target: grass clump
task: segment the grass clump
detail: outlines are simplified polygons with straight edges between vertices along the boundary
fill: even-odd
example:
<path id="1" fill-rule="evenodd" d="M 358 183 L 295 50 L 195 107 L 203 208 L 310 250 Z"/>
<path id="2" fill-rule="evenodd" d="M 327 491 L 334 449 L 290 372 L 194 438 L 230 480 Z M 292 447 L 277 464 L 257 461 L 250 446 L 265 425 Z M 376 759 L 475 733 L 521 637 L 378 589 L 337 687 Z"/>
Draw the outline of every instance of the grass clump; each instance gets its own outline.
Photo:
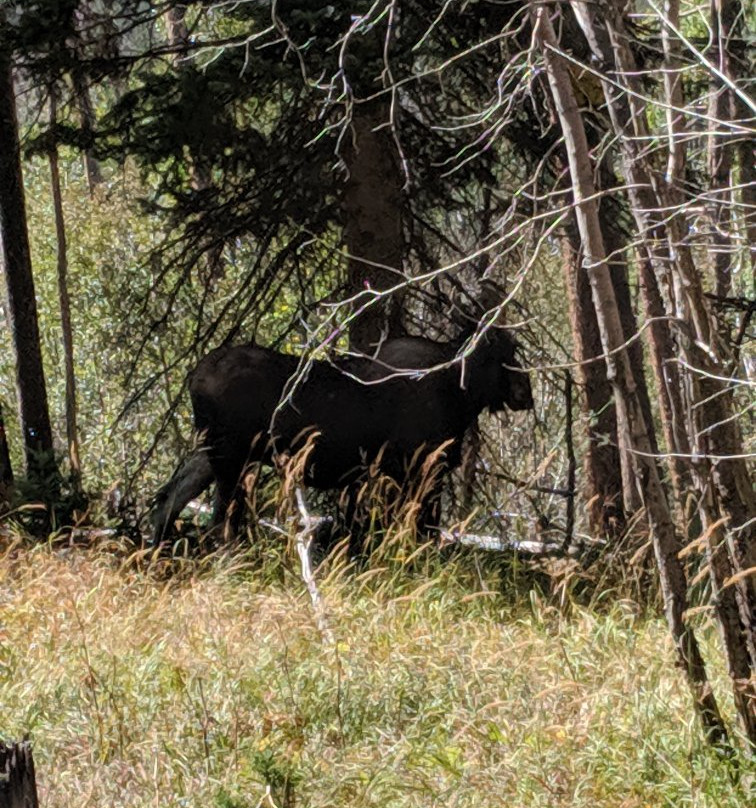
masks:
<path id="1" fill-rule="evenodd" d="M 178 576 L 166 578 L 154 567 L 143 570 L 114 553 L 36 548 L 8 553 L 0 562 L 0 736 L 12 740 L 31 734 L 44 806 L 172 806 L 352 808 L 422 806 L 742 806 L 746 797 L 726 764 L 704 745 L 661 619 L 642 618 L 632 604 L 618 603 L 602 612 L 573 606 L 567 616 L 538 598 L 505 597 L 458 563 L 437 568 L 432 578 L 377 570 L 330 576 L 321 586 L 334 643 L 323 642 L 303 586 L 289 571 L 253 569 L 244 556 L 220 556 L 209 564 L 187 564 Z"/>

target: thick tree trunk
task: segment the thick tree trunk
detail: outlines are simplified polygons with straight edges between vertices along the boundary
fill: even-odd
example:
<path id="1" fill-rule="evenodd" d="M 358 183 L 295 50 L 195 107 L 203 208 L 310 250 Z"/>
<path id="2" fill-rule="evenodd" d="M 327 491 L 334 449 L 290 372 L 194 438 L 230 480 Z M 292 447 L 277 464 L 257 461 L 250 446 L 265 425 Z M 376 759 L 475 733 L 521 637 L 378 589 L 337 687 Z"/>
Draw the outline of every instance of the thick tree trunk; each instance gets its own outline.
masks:
<path id="1" fill-rule="evenodd" d="M 350 129 L 343 156 L 348 174 L 344 196 L 344 238 L 348 255 L 348 286 L 351 297 L 357 296 L 349 331 L 351 348 L 368 353 L 374 352 L 381 340 L 402 334 L 401 290 L 382 295 L 378 301 L 374 297 L 401 283 L 404 253 L 402 221 L 403 204 L 400 172 L 397 164 L 396 151 L 388 125 L 390 113 L 389 105 L 381 100 L 354 104 Z"/>
<path id="2" fill-rule="evenodd" d="M 11 61 L 11 57 L 0 40 L 0 141 L 3 145 L 0 151 L 0 223 L 8 303 L 8 310 L 16 355 L 16 370 L 21 424 L 26 458 L 27 474 L 32 478 L 42 482 L 54 468 L 52 437 L 40 343 L 34 283 L 32 273 L 27 228 Z M 4 20 L 0 15 L 0 38 Z"/>
<path id="3" fill-rule="evenodd" d="M 550 86 L 556 105 L 567 149 L 575 197 L 576 213 L 584 254 L 584 261 L 589 277 L 607 364 L 607 374 L 613 386 L 618 412 L 618 430 L 625 433 L 625 440 L 644 504 L 658 565 L 668 624 L 700 718 L 708 737 L 715 743 L 727 745 L 727 734 L 706 674 L 705 666 L 692 628 L 683 618 L 687 604 L 685 575 L 678 555 L 679 543 L 659 475 L 641 405 L 635 388 L 623 330 L 610 277 L 595 197 L 592 166 L 585 132 L 573 91 L 568 66 L 558 52 L 558 45 L 549 16 L 550 7 L 540 6 L 535 11 L 534 40 L 542 51 Z"/>
<path id="4" fill-rule="evenodd" d="M 67 241 L 62 198 L 57 148 L 54 144 L 49 151 L 51 182 L 57 241 L 57 274 L 63 344 L 65 375 L 65 394 L 66 426 L 71 482 L 72 486 L 77 493 L 81 493 L 81 468 L 77 422 L 76 381 L 74 368 L 73 337 L 68 279 Z M 54 88 L 51 88 L 50 115 L 51 126 L 55 126 L 57 118 L 57 102 Z"/>
<path id="5" fill-rule="evenodd" d="M 175 5 L 166 9 L 166 27 L 168 42 L 175 51 L 174 61 L 177 71 L 180 72 L 187 69 L 187 56 L 190 44 L 190 36 L 186 21 L 186 5 Z M 200 283 L 212 288 L 225 274 L 225 263 L 223 255 L 223 242 L 208 250 L 198 268 Z M 210 189 L 213 185 L 212 174 L 208 163 L 200 155 L 187 150 L 186 156 L 191 184 L 195 191 L 200 192 Z"/>

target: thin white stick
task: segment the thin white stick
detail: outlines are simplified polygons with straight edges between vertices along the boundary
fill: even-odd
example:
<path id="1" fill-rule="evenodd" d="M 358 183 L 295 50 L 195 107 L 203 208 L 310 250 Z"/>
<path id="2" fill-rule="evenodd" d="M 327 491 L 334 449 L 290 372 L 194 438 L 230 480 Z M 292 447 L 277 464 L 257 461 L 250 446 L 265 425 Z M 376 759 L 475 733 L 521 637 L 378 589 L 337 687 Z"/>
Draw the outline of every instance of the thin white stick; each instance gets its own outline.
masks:
<path id="1" fill-rule="evenodd" d="M 334 638 L 327 619 L 326 611 L 313 574 L 309 552 L 314 532 L 327 519 L 310 516 L 301 488 L 296 488 L 296 495 L 297 503 L 301 518 L 300 523 L 301 527 L 296 536 L 296 545 L 301 565 L 301 575 L 310 596 L 317 626 L 325 642 L 330 645 L 334 645 Z"/>

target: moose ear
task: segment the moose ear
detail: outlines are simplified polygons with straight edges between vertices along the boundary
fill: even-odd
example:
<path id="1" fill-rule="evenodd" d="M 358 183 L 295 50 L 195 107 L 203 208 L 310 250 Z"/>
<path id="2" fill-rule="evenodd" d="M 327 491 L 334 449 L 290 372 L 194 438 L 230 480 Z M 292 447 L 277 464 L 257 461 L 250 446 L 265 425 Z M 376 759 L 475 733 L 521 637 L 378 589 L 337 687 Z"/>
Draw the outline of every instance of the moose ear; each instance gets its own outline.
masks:
<path id="1" fill-rule="evenodd" d="M 464 290 L 456 289 L 451 293 L 451 300 L 450 315 L 452 322 L 460 332 L 467 334 L 473 330 L 477 323 L 478 317 L 471 303 L 475 302 Z"/>
<path id="2" fill-rule="evenodd" d="M 482 278 L 480 285 L 480 295 L 478 299 L 479 306 L 483 312 L 487 311 L 499 305 L 503 298 L 502 290 L 500 290 L 493 280 L 489 278 Z"/>
<path id="3" fill-rule="evenodd" d="M 479 299 L 479 305 L 482 313 L 488 312 L 501 306 L 507 296 L 505 290 L 491 278 L 483 278 L 480 285 L 481 291 Z M 499 313 L 496 325 L 504 325 L 503 308 Z"/>

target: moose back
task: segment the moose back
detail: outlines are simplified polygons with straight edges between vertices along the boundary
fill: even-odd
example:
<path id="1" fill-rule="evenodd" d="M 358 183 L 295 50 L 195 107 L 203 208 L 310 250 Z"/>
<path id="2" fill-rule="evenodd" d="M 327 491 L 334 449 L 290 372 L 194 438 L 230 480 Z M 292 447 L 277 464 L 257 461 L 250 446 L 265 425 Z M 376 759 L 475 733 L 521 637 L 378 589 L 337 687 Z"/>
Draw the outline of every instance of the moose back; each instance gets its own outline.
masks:
<path id="1" fill-rule="evenodd" d="M 493 327 L 448 344 L 414 336 L 386 341 L 375 357 L 351 356 L 334 361 L 303 359 L 254 345 L 224 346 L 206 355 L 190 375 L 189 384 L 196 426 L 203 437 L 206 460 L 216 484 L 216 502 L 213 520 L 216 526 L 229 519 L 228 530 L 235 531 L 242 509 L 241 480 L 249 463 L 273 463 L 276 458 L 296 456 L 310 442 L 303 469 L 303 483 L 319 489 L 352 489 L 362 483 L 370 468 L 395 480 L 404 491 L 410 491 L 412 478 L 432 454 L 439 453 L 434 485 L 424 491 L 418 518 L 418 531 L 438 525 L 441 475 L 460 464 L 463 435 L 484 409 L 496 412 L 507 406 L 515 411 L 534 407 L 530 379 L 515 357 L 515 342 L 505 329 Z M 194 460 L 195 476 L 204 486 L 209 476 L 202 460 Z M 178 515 L 174 506 L 167 518 Z"/>

